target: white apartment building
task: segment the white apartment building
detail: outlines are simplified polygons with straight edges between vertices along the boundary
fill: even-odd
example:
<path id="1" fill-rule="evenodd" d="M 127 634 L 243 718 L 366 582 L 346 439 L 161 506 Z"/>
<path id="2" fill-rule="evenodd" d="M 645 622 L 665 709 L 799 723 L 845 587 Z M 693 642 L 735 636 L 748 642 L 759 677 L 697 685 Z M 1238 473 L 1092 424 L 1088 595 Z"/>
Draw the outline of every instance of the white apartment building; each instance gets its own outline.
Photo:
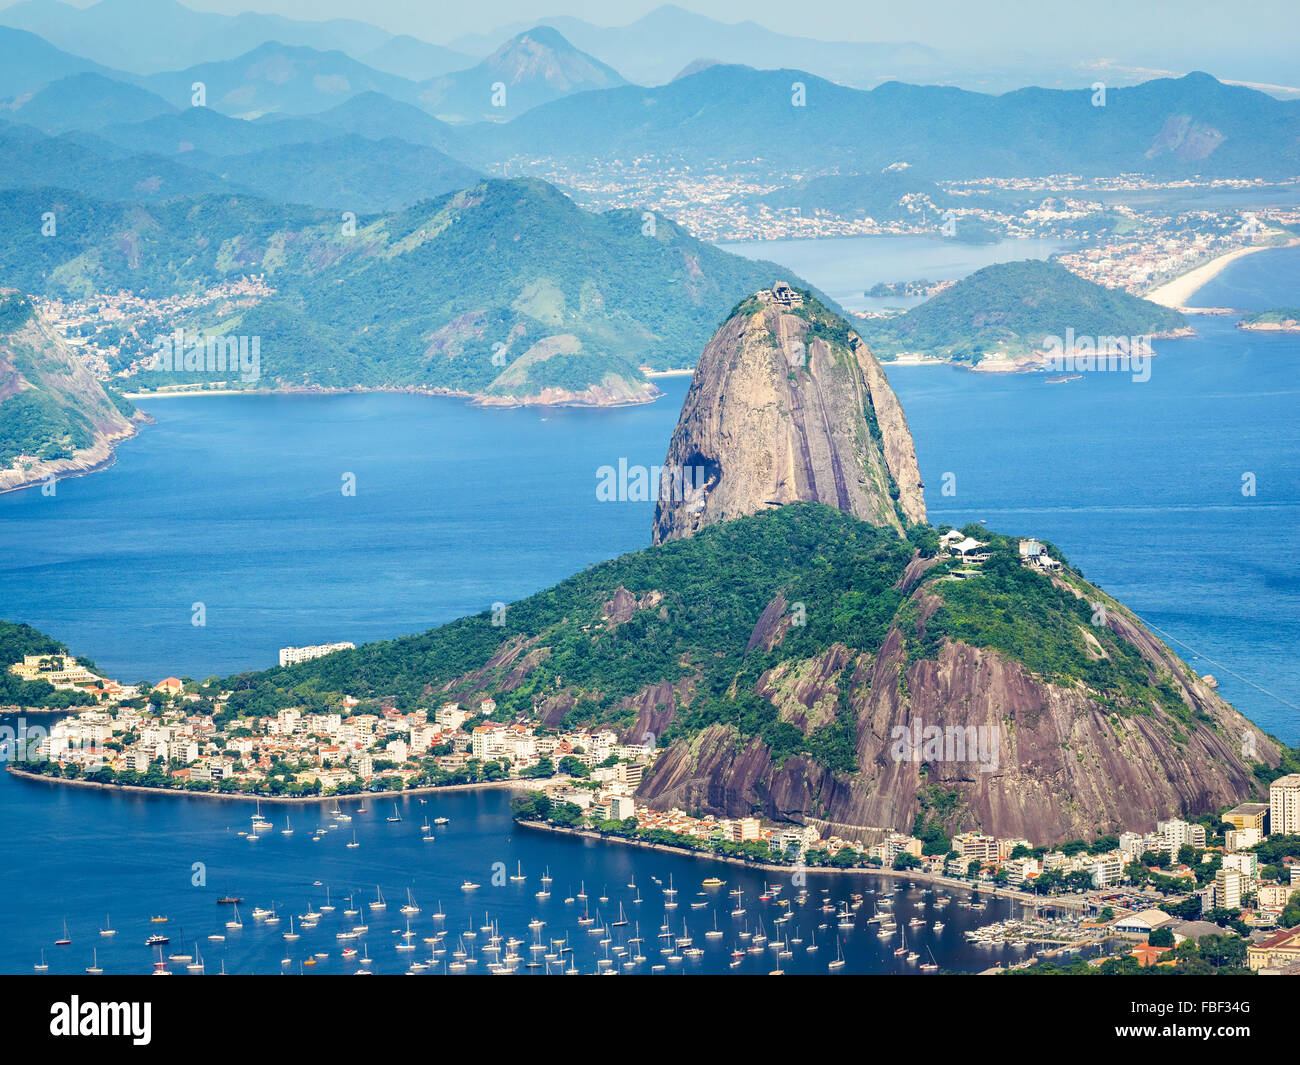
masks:
<path id="1" fill-rule="evenodd" d="M 1285 835 L 1300 834 L 1300 774 L 1290 774 L 1273 781 L 1270 787 L 1270 835 Z"/>
<path id="2" fill-rule="evenodd" d="M 279 666 L 284 667 L 294 665 L 320 657 L 341 650 L 355 649 L 355 644 L 350 642 L 335 643 L 300 647 L 284 647 L 279 650 Z"/>
<path id="3" fill-rule="evenodd" d="M 1215 904 L 1218 909 L 1235 909 L 1240 907 L 1243 890 L 1243 875 L 1238 870 L 1222 868 L 1215 875 Z"/>

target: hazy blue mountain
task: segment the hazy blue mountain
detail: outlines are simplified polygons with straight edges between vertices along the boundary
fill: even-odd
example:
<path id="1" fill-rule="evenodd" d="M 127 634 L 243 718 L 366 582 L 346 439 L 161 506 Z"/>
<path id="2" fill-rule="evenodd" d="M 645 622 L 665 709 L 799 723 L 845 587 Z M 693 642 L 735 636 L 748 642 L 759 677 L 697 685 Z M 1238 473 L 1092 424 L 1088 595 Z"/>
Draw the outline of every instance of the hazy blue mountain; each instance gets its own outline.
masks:
<path id="1" fill-rule="evenodd" d="M 321 52 L 311 48 L 268 42 L 237 58 L 197 65 L 178 71 L 155 74 L 140 80 L 140 84 L 179 106 L 189 106 L 195 81 L 206 85 L 206 105 L 225 114 L 248 118 L 270 113 L 307 114 L 322 112 L 360 93 L 376 91 L 397 99 L 415 103 L 416 85 L 410 81 L 372 69 L 340 51 Z"/>
<path id="2" fill-rule="evenodd" d="M 90 134 L 80 133 L 51 137 L 31 127 L 13 123 L 0 123 L 0 157 L 5 161 L 0 170 L 0 188 L 17 189 L 49 186 L 105 199 L 148 202 L 219 191 L 227 185 L 219 178 L 156 155 L 132 153 Z"/>
<path id="3" fill-rule="evenodd" d="M 203 167 L 229 184 L 248 189 L 271 200 L 366 213 L 395 210 L 475 184 L 483 175 L 435 149 L 391 138 L 374 140 L 350 133 L 330 140 L 278 145 L 250 153 L 195 160 L 194 165 Z"/>
<path id="4" fill-rule="evenodd" d="M 468 68 L 474 64 L 480 56 L 425 42 L 409 35 L 399 35 L 390 38 L 376 48 L 356 57 L 375 69 L 417 81 L 422 81 L 444 74 Z"/>
<path id="5" fill-rule="evenodd" d="M 415 106 L 392 98 L 379 92 L 365 92 L 313 117 L 320 125 L 342 132 L 355 134 L 372 139 L 396 138 L 458 156 L 464 149 L 461 139 L 453 127 Z"/>
<path id="6" fill-rule="evenodd" d="M 626 84 L 620 73 L 578 49 L 550 27 L 536 27 L 510 39 L 475 67 L 428 81 L 420 86 L 419 101 L 427 110 L 448 121 L 467 122 L 482 120 L 502 122 L 549 101 L 591 90 L 605 89 Z M 505 85 L 505 106 L 494 105 L 494 85 Z"/>
<path id="7" fill-rule="evenodd" d="M 98 136 L 130 151 L 169 155 L 187 155 L 193 152 L 209 156 L 228 156 L 280 146 L 311 141 L 323 141 L 338 136 L 339 130 L 306 117 L 293 117 L 254 121 L 233 118 L 207 107 L 185 107 L 138 122 L 125 122 L 106 126 L 96 131 Z"/>
<path id="8" fill-rule="evenodd" d="M 1109 91 L 1106 106 L 1092 107 L 1090 91 L 1028 89 L 996 97 L 952 88 L 888 83 L 870 91 L 853 90 L 796 70 L 761 70 L 720 64 L 657 88 L 623 87 L 575 95 L 544 104 L 504 126 L 483 126 L 465 134 L 484 152 L 496 157 L 519 153 L 581 161 L 648 154 L 701 166 L 759 159 L 755 167 L 768 173 L 806 172 L 812 159 L 818 168 L 870 172 L 901 161 L 934 178 L 1149 171 L 1170 175 L 1201 173 L 1282 177 L 1300 172 L 1300 101 L 1285 101 L 1199 73 Z M 804 86 L 804 106 L 792 106 L 792 85 Z"/>
<path id="9" fill-rule="evenodd" d="M 0 103 L 0 117 L 29 125 L 48 133 L 60 133 L 72 130 L 92 130 L 117 122 L 143 121 L 176 110 L 166 100 L 144 89 L 91 72 L 66 76 L 31 94 L 23 94 Z"/>
<path id="10" fill-rule="evenodd" d="M 256 120 L 237 119 L 206 107 L 188 107 L 141 122 L 116 124 L 97 131 L 100 136 L 120 146 L 135 151 L 171 155 L 197 152 L 216 157 L 240 155 L 288 145 L 324 142 L 350 133 L 373 140 L 402 139 L 411 145 L 432 148 L 456 157 L 462 150 L 454 129 L 413 105 L 397 102 L 379 93 L 367 91 L 331 109 L 309 116 L 266 115 Z"/>
<path id="11" fill-rule="evenodd" d="M 112 75 L 111 71 L 90 60 L 63 51 L 33 33 L 0 25 L 0 99 L 16 96 L 30 92 L 69 75 L 90 72 Z"/>
<path id="12" fill-rule="evenodd" d="M 934 50 L 916 43 L 828 42 L 771 30 L 752 21 L 731 24 L 666 4 L 624 27 L 601 27 L 573 17 L 546 18 L 541 23 L 556 28 L 575 45 L 623 72 L 631 81 L 650 85 L 666 83 L 692 61 L 705 56 L 726 63 L 742 63 L 761 68 L 794 68 L 810 70 L 827 79 L 860 87 L 871 87 L 887 79 L 927 80 L 943 76 L 953 68 Z"/>
<path id="13" fill-rule="evenodd" d="M 0 23 L 34 32 L 58 47 L 118 69 L 144 74 L 181 69 L 197 64 L 237 57 L 271 40 L 323 50 L 340 50 L 355 56 L 379 47 L 392 36 L 386 31 L 356 20 L 338 19 L 315 23 L 251 12 L 233 16 L 193 10 L 171 0 L 103 0 L 83 9 L 55 0 L 27 0 L 0 11 Z"/>

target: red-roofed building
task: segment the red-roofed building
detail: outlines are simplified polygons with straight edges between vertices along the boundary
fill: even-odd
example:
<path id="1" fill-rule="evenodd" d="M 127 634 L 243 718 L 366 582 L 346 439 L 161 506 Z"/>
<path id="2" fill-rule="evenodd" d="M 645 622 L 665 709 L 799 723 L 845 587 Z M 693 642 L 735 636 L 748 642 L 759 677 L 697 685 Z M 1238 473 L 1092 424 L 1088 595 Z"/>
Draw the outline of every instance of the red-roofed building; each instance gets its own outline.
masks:
<path id="1" fill-rule="evenodd" d="M 1152 946 L 1148 944 L 1141 944 L 1131 952 L 1131 956 L 1137 958 L 1139 966 L 1144 968 L 1161 963 L 1162 956 L 1173 949 L 1172 947 Z"/>

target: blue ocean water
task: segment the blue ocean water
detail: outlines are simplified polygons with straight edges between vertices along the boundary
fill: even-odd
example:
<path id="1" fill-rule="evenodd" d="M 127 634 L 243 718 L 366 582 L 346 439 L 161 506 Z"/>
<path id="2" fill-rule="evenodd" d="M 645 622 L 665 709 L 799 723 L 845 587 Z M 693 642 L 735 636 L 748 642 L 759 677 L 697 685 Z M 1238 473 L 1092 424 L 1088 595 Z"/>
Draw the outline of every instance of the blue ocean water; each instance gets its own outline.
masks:
<path id="1" fill-rule="evenodd" d="M 149 972 L 159 953 L 144 943 L 154 933 L 170 937 L 161 954 L 201 955 L 207 972 L 341 974 L 364 967 L 378 974 L 403 973 L 412 961 L 434 962 L 429 971 L 441 973 L 461 940 L 479 961 L 469 972 L 486 971 L 484 924 L 494 921 L 503 937 L 518 937 L 523 959 L 546 962 L 526 944 L 568 937 L 573 964 L 583 973 L 595 972 L 607 952 L 589 928 L 608 927 L 610 960 L 623 961 L 614 950 L 640 933 L 645 960 L 635 971 L 730 973 L 733 949 L 746 950 L 736 973 L 825 972 L 841 938 L 848 972 L 915 972 L 931 953 L 945 969 L 970 971 L 1026 957 L 1025 947 L 967 945 L 964 931 L 1021 911 L 1015 902 L 987 898 L 985 911 L 964 910 L 962 891 L 941 911 L 918 884 L 904 883 L 892 905 L 902 931 L 883 942 L 870 924 L 873 894 L 854 914 L 852 930 L 841 930 L 833 913 L 822 912 L 823 888 L 838 907 L 850 904 L 849 893 L 898 888 L 900 882 L 867 875 L 807 874 L 808 904 L 790 906 L 791 920 L 777 924 L 785 909 L 777 900 L 759 901 L 768 883 L 781 883 L 784 900 L 798 895 L 790 872 L 766 874 L 735 865 L 520 829 L 512 822 L 507 791 L 488 791 L 401 798 L 401 823 L 388 823 L 393 800 L 344 801 L 351 822 L 335 823 L 332 802 L 262 807 L 274 827 L 249 843 L 251 803 L 67 789 L 5 776 L 0 781 L 0 825 L 6 833 L 6 860 L 0 867 L 0 973 L 31 973 L 43 950 L 50 974 L 79 974 L 95 960 L 108 974 Z M 666 920 L 675 938 L 687 933 L 705 955 L 669 963 L 659 934 Z M 420 912 L 409 917 L 415 951 L 396 950 L 409 924 L 401 912 L 409 889 Z M 760 929 L 774 941 L 799 939 L 786 959 L 766 944 L 747 953 Z M 215 900 L 227 895 L 241 898 L 238 930 L 225 928 L 235 911 Z M 922 957 L 912 964 L 892 953 L 903 936 Z M 252 918 L 253 907 L 275 909 L 282 919 L 272 927 Z M 446 952 L 434 957 L 426 938 L 446 929 Z M 423 841 L 425 818 L 448 817 L 448 825 L 431 825 L 434 841 Z M 732 916 L 732 890 L 742 890 L 744 915 Z M 552 879 L 548 900 L 535 897 L 547 869 Z M 369 926 L 356 941 L 337 939 L 360 923 Z M 298 915 L 321 913 L 317 928 L 304 928 Z M 705 891 L 701 881 L 714 875 L 728 884 Z M 388 902 L 383 912 L 369 910 L 378 890 Z M 667 908 L 669 883 L 678 891 L 676 908 Z M 285 941 L 291 916 L 300 940 Z M 71 945 L 58 948 L 66 920 Z M 628 925 L 614 927 L 621 902 Z M 118 932 L 110 938 L 98 935 L 107 923 Z M 341 956 L 349 945 L 359 951 L 353 960 Z M 722 937 L 706 937 L 716 920 Z M 521 869 L 524 883 L 507 879 Z M 915 915 L 924 926 L 906 926 Z M 184 961 L 170 969 L 186 974 Z M 577 923 L 587 913 L 595 924 Z"/>
<path id="2" fill-rule="evenodd" d="M 276 396 L 167 398 L 141 402 L 158 421 L 121 446 L 116 465 L 100 473 L 59 482 L 53 499 L 32 490 L 0 497 L 0 617 L 23 620 L 63 639 L 123 682 L 173 675 L 203 676 L 274 665 L 279 646 L 378 639 L 416 631 L 523 597 L 597 562 L 649 545 L 652 503 L 596 501 L 597 468 L 661 463 L 689 378 L 661 378 L 665 397 L 649 406 L 615 410 L 486 411 L 455 400 L 405 395 Z M 204 604 L 205 625 L 193 625 L 195 603 Z M 355 495 L 344 495 L 346 474 L 355 478 Z"/>

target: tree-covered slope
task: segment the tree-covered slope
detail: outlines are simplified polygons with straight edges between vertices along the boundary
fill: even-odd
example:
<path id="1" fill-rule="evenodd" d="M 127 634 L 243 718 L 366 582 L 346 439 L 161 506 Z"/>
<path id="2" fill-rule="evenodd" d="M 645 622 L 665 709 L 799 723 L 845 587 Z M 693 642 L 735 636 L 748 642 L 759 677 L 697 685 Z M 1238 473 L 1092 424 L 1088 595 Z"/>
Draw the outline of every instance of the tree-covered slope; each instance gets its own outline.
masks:
<path id="1" fill-rule="evenodd" d="M 237 712 L 262 715 L 293 704 L 337 706 L 343 694 L 387 698 L 407 707 L 494 698 L 499 720 L 527 719 L 552 725 L 605 724 L 632 741 L 653 736 L 661 751 L 639 794 L 651 803 L 734 815 L 759 810 L 769 816 L 845 827 L 909 829 L 933 786 L 952 793 L 948 828 L 973 827 L 1045 841 L 1146 824 L 1176 812 L 1200 812 L 1255 793 L 1279 752 L 1261 737 L 1257 764 L 1243 760 L 1240 734 L 1250 726 L 1124 609 L 1067 567 L 1057 577 L 1020 566 L 1014 539 L 983 533 L 990 555 L 981 573 L 959 580 L 960 563 L 938 558 L 935 531 L 914 525 L 909 542 L 820 504 L 802 503 L 707 527 L 696 534 L 604 563 L 493 615 L 488 612 L 415 636 L 372 644 L 290 668 L 232 678 Z M 897 735 L 918 723 L 981 730 L 995 751 L 993 765 L 898 758 Z"/>
<path id="2" fill-rule="evenodd" d="M 1056 262 L 1029 260 L 986 266 L 897 318 L 870 320 L 858 327 L 876 355 L 886 359 L 905 352 L 976 362 L 988 352 L 1024 353 L 1043 349 L 1046 337 L 1066 338 L 1069 329 L 1078 337 L 1145 337 L 1170 333 L 1188 325 L 1179 312 L 1081 278 Z"/>
<path id="3" fill-rule="evenodd" d="M 45 473 L 71 472 L 77 462 L 103 461 L 98 455 L 111 440 L 129 434 L 131 405 L 121 397 L 110 396 L 36 311 L 29 299 L 17 292 L 0 290 L 0 490 L 15 487 Z"/>
<path id="4" fill-rule="evenodd" d="M 778 278 L 799 280 L 774 264 L 746 260 L 697 240 L 666 218 L 625 210 L 592 215 L 542 181 L 489 181 L 392 214 L 358 217 L 353 228 L 336 213 L 273 204 L 250 196 L 213 196 L 146 206 L 110 204 L 54 189 L 0 192 L 0 273 L 31 293 L 80 296 L 125 289 L 163 296 L 255 273 L 277 292 L 257 306 L 175 325 L 261 337 L 261 386 L 416 387 L 471 393 L 504 402 L 550 394 L 589 402 L 632 402 L 654 394 L 637 367 L 668 368 L 692 363 L 719 321 L 738 300 Z M 52 209 L 59 223 L 56 237 L 32 240 L 33 221 Z"/>

